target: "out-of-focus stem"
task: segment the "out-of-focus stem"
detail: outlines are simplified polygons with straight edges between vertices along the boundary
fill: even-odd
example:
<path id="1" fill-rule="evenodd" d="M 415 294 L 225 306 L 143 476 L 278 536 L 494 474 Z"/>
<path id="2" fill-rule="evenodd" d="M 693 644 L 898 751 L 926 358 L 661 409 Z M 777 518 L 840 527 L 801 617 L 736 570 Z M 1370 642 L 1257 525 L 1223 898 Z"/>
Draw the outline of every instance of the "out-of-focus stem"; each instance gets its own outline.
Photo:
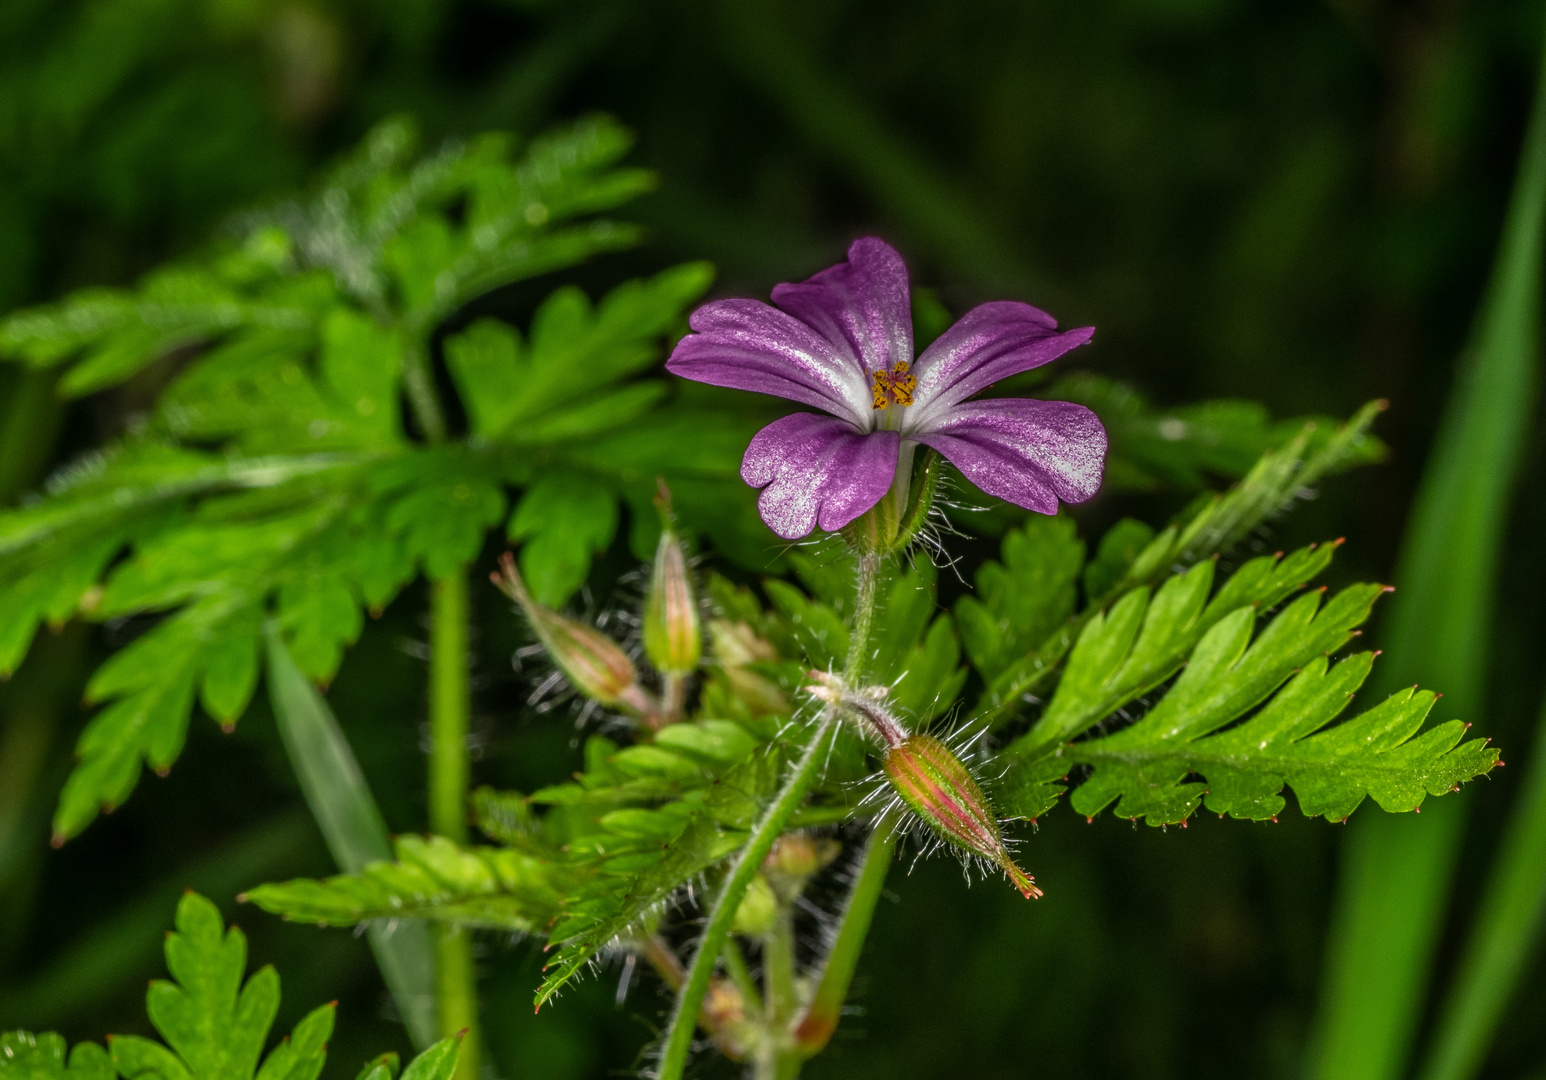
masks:
<path id="1" fill-rule="evenodd" d="M 470 707 L 467 663 L 468 651 L 469 594 L 466 574 L 461 570 L 433 584 L 430 644 L 430 718 L 429 811 L 431 831 L 463 844 L 468 838 L 467 803 L 469 782 L 468 737 Z M 439 1028 L 443 1037 L 466 1030 L 457 1067 L 459 1080 L 474 1080 L 478 1074 L 477 1005 L 476 978 L 470 930 L 452 925 L 437 927 L 436 960 L 436 987 Z"/>
<path id="2" fill-rule="evenodd" d="M 665 671 L 661 676 L 661 726 L 681 720 L 686 698 L 686 676 Z"/>
<path id="3" fill-rule="evenodd" d="M 722 952 L 726 970 L 731 980 L 740 992 L 747 1012 L 751 1014 L 761 1014 L 764 1009 L 763 1000 L 749 966 L 734 935 L 727 937 Z"/>
<path id="4" fill-rule="evenodd" d="M 795 1004 L 793 920 L 790 906 L 780 902 L 776 907 L 773 922 L 764 944 L 764 961 L 765 983 L 768 997 L 767 1012 L 771 1026 L 780 1027 L 792 1016 Z"/>
<path id="5" fill-rule="evenodd" d="M 422 343 L 415 342 L 404 349 L 401 356 L 403 383 L 411 411 L 427 442 L 436 443 L 444 441 L 448 430 L 435 388 L 427 351 Z M 461 1061 L 467 1060 L 468 1047 L 464 1039 Z"/>
<path id="6" fill-rule="evenodd" d="M 882 818 L 872 833 L 861 860 L 860 868 L 841 916 L 838 932 L 827 955 L 816 990 L 794 1029 L 795 1046 L 801 1060 L 812 1056 L 824 1048 L 837 1027 L 864 942 L 890 866 L 897 835 L 890 821 Z"/>

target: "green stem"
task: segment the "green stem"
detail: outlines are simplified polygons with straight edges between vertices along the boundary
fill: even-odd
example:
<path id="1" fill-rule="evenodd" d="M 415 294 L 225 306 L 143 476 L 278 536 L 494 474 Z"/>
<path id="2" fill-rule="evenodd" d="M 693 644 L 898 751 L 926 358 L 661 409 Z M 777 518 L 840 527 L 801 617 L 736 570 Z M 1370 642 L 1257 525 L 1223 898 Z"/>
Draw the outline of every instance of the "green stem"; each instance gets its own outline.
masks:
<path id="1" fill-rule="evenodd" d="M 875 609 L 880 560 L 880 556 L 872 553 L 857 553 L 856 558 L 856 593 L 854 617 L 849 636 L 849 648 L 845 664 L 844 681 L 851 684 L 861 677 L 867 654 Z"/>
<path id="2" fill-rule="evenodd" d="M 726 878 L 712 908 L 688 971 L 688 978 L 676 1000 L 664 1046 L 657 1080 L 681 1080 L 690 1048 L 697 1015 L 738 906 L 767 855 L 816 779 L 837 720 L 833 709 L 824 709 L 803 755 L 785 778 L 782 788 L 756 826 Z M 851 681 L 861 671 L 874 615 L 879 557 L 862 553 L 857 556 L 856 602 L 844 679 Z"/>
<path id="3" fill-rule="evenodd" d="M 1434 1047 L 1421 1076 L 1423 1080 L 1466 1080 L 1478 1073 L 1499 1020 L 1540 935 L 1546 911 L 1546 712 L 1543 708 L 1536 745 L 1521 792 L 1481 902 L 1457 975 L 1442 1012 Z"/>
<path id="4" fill-rule="evenodd" d="M 680 1080 L 691 1045 L 695 1021 L 735 913 L 753 878 L 817 777 L 836 718 L 831 709 L 824 710 L 814 734 L 798 762 L 785 778 L 783 787 L 753 831 L 726 878 L 713 907 L 689 968 L 688 978 L 675 1002 L 657 1080 Z"/>
<path id="5" fill-rule="evenodd" d="M 797 1053 L 802 1060 L 818 1053 L 826 1046 L 836 1028 L 890 866 L 898 835 L 893 822 L 884 818 L 876 824 L 862 858 L 859 870 L 841 917 L 838 932 L 829 951 L 814 995 L 794 1030 Z"/>
<path id="6" fill-rule="evenodd" d="M 776 907 L 772 928 L 766 938 L 764 946 L 764 969 L 767 994 L 767 1013 L 770 1026 L 779 1032 L 792 1015 L 795 1007 L 793 914 L 789 905 L 780 902 Z"/>
<path id="7" fill-rule="evenodd" d="M 469 690 L 467 663 L 468 649 L 469 592 L 466 574 L 461 571 L 433 584 L 431 627 L 429 809 L 430 827 L 434 832 L 459 843 L 467 842 Z M 437 928 L 436 957 L 436 991 L 440 1033 L 443 1037 L 469 1031 L 462 1044 L 457 1076 L 463 1080 L 473 1080 L 478 1074 L 476 975 L 472 955 L 470 930 L 450 924 Z"/>
<path id="8" fill-rule="evenodd" d="M 749 966 L 735 938 L 731 936 L 726 939 L 722 951 L 722 956 L 728 975 L 741 994 L 746 1012 L 750 1014 L 760 1014 L 764 1007 L 763 1000 Z"/>

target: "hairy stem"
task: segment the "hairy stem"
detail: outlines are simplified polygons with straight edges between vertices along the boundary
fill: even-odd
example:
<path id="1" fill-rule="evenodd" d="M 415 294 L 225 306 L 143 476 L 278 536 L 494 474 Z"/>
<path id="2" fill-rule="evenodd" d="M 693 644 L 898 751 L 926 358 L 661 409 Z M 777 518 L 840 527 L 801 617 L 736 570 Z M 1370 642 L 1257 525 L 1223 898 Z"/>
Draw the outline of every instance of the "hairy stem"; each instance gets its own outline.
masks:
<path id="1" fill-rule="evenodd" d="M 431 831 L 462 844 L 468 839 L 467 810 L 469 771 L 467 742 L 470 710 L 467 661 L 468 649 L 469 593 L 466 574 L 460 571 L 434 584 L 431 616 L 429 812 Z M 437 927 L 436 958 L 436 992 L 440 1034 L 445 1037 L 466 1030 L 457 1071 L 460 1080 L 472 1080 L 478 1075 L 477 1008 L 476 978 L 469 930 L 453 925 Z"/>
<path id="2" fill-rule="evenodd" d="M 856 558 L 856 582 L 854 616 L 850 629 L 849 648 L 845 664 L 844 681 L 851 685 L 862 676 L 864 663 L 868 655 L 869 640 L 875 611 L 880 556 L 872 553 L 857 553 Z"/>
<path id="3" fill-rule="evenodd" d="M 816 779 L 837 719 L 834 711 L 825 708 L 801 758 L 785 778 L 781 789 L 756 826 L 725 880 L 713 906 L 689 968 L 687 980 L 677 998 L 664 1044 L 657 1080 L 680 1080 L 683 1074 L 698 1013 L 721 949 L 726 941 L 735 912 L 753 878 Z M 851 681 L 862 669 L 874 616 L 879 556 L 861 553 L 857 558 L 856 602 L 844 679 Z"/>
<path id="4" fill-rule="evenodd" d="M 827 955 L 815 993 L 794 1029 L 796 1050 L 801 1060 L 817 1054 L 826 1046 L 837 1026 L 875 909 L 883 890 L 898 835 L 891 820 L 883 818 L 875 827 L 861 860 L 857 875 L 842 913 L 837 934 Z"/>

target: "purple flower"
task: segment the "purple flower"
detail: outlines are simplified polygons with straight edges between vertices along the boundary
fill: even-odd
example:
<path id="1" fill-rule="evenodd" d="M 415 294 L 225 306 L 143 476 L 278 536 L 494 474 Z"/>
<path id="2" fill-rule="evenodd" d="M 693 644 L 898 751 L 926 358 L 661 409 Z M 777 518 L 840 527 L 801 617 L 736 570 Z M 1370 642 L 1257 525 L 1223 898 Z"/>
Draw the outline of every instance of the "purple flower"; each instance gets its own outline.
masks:
<path id="1" fill-rule="evenodd" d="M 814 529 L 837 531 L 876 505 L 891 487 L 900 461 L 911 462 L 911 443 L 934 447 L 984 492 L 1031 510 L 1054 515 L 1059 503 L 1089 500 L 1099 487 L 1108 437 L 1094 412 L 1073 403 L 1022 399 L 968 400 L 1000 379 L 1035 368 L 1090 340 L 1093 327 L 1057 333 L 1055 320 L 1032 305 L 996 301 L 974 308 L 930 345 L 914 363 L 908 273 L 899 253 L 881 240 L 865 237 L 852 243 L 848 260 L 798 284 L 779 284 L 771 293 L 775 306 L 748 299 L 721 300 L 701 306 L 689 320 L 693 331 L 676 346 L 667 369 L 691 380 L 780 396 L 824 411 L 789 415 L 767 426 L 750 442 L 740 471 L 747 484 L 763 489 L 758 502 L 762 518 L 780 537 L 796 540 Z"/>

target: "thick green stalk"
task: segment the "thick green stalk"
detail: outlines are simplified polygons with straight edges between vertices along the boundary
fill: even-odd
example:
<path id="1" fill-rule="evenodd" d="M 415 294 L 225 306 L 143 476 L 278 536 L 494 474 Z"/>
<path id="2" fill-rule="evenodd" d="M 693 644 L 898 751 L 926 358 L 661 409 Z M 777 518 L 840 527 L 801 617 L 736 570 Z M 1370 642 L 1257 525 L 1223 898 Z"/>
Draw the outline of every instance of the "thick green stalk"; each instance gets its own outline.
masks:
<path id="1" fill-rule="evenodd" d="M 1546 710 L 1543 706 L 1536 744 L 1527 774 L 1465 948 L 1458 973 L 1443 1008 L 1433 1049 L 1421 1074 L 1422 1080 L 1467 1080 L 1479 1071 L 1504 1009 L 1539 938 L 1546 913 Z"/>
<path id="2" fill-rule="evenodd" d="M 883 818 L 875 827 L 862 857 L 860 868 L 841 916 L 838 932 L 827 955 L 815 993 L 794 1031 L 797 1051 L 801 1059 L 810 1058 L 825 1047 L 838 1026 L 843 1006 L 890 866 L 898 835 L 891 820 Z"/>
<path id="3" fill-rule="evenodd" d="M 657 1080 L 681 1080 L 692 1041 L 696 1018 L 737 909 L 755 875 L 816 779 L 837 720 L 833 709 L 823 709 L 817 727 L 800 759 L 787 775 L 780 791 L 754 828 L 726 878 L 716 898 L 690 965 L 687 980 L 677 997 L 664 1044 Z M 868 640 L 873 621 L 879 564 L 878 556 L 862 554 L 857 558 L 856 602 L 844 679 L 851 680 L 859 674 L 870 647 Z"/>
<path id="4" fill-rule="evenodd" d="M 468 671 L 469 590 L 465 572 L 458 572 L 433 584 L 430 644 L 430 719 L 429 814 L 431 831 L 463 844 L 468 838 L 469 759 L 467 745 L 470 709 Z M 460 1080 L 471 1080 L 478 1075 L 477 992 L 470 931 L 448 923 L 437 928 L 436 955 L 436 991 L 439 1031 L 443 1038 L 467 1030 L 457 1068 Z"/>
<path id="5" fill-rule="evenodd" d="M 1388 615 L 1382 680 L 1387 689 L 1420 681 L 1444 690 L 1446 710 L 1470 718 L 1481 718 L 1496 574 L 1510 495 L 1534 402 L 1546 191 L 1546 85 L 1543 79 L 1537 93 L 1494 271 L 1418 494 L 1396 577 L 1398 588 Z M 1421 816 L 1363 813 L 1350 827 L 1311 1072 L 1319 1080 L 1395 1080 L 1407 1066 L 1416 1023 L 1427 990 L 1432 952 L 1443 923 L 1453 865 L 1463 830 L 1465 804 L 1458 798 L 1432 801 Z"/>

